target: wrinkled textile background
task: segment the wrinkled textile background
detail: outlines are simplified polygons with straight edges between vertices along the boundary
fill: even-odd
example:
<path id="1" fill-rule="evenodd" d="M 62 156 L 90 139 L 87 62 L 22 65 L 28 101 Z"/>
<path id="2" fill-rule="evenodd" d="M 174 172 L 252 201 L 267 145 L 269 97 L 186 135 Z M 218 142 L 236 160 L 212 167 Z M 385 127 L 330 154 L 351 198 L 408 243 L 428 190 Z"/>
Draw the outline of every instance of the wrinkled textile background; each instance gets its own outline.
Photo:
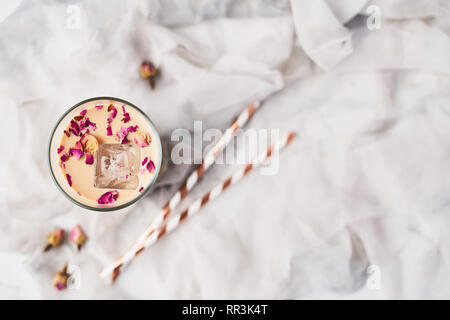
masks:
<path id="1" fill-rule="evenodd" d="M 38 1 L 4 1 L 0 6 L 0 99 L 1 103 L 0 156 L 0 297 L 5 298 L 328 298 L 450 298 L 449 256 L 450 194 L 450 9 L 449 1 L 364 0 L 180 1 Z M 233 187 L 178 230 L 138 257 L 112 287 L 98 278 L 99 270 L 128 248 L 187 174 L 189 166 L 170 167 L 151 194 L 134 206 L 117 213 L 93 213 L 69 203 L 53 184 L 47 166 L 47 144 L 52 127 L 65 109 L 86 98 L 103 95 L 117 96 L 137 104 L 154 119 L 166 140 L 176 127 L 192 130 L 194 120 L 203 120 L 203 128 L 225 128 L 239 111 L 251 100 L 266 99 L 247 127 L 297 131 L 299 138 L 280 155 L 279 173 L 268 177 L 255 172 Z M 58 226 L 68 229 L 80 222 L 90 238 L 81 253 L 69 245 L 41 254 L 47 233 Z M 80 289 L 57 292 L 51 285 L 52 276 L 66 260 L 80 268 Z M 180 209 L 232 172 L 239 165 L 215 165 L 182 204 Z M 136 72 L 143 59 L 152 59 L 163 73 L 153 92 Z M 381 30 L 367 29 L 367 9 L 371 4 L 381 8 Z M 67 28 L 68 5 L 78 5 L 81 15 L 80 30 Z M 367 284 L 371 264 L 378 272 L 380 286 L 375 289 Z"/>

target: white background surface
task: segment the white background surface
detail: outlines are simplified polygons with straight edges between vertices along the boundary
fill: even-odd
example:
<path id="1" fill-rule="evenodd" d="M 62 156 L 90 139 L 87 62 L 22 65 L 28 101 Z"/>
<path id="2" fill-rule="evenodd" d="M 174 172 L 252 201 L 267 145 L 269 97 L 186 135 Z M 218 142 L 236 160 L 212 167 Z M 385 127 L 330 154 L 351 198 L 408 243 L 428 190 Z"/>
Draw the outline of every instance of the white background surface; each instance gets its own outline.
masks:
<path id="1" fill-rule="evenodd" d="M 94 1 L 7 1 L 1 3 L 0 28 L 1 173 L 0 222 L 0 298 L 139 298 L 449 298 L 450 148 L 450 11 L 448 1 L 373 1 L 381 10 L 381 30 L 368 30 L 365 16 L 354 17 L 368 8 L 369 1 L 306 1 L 294 1 L 294 11 L 288 1 L 160 1 Z M 204 128 L 224 128 L 249 101 L 268 98 L 247 127 L 297 131 L 299 138 L 280 155 L 280 171 L 274 176 L 263 176 L 255 172 L 204 209 L 181 228 L 138 257 L 113 286 L 98 279 L 98 271 L 127 249 L 181 182 L 189 167 L 172 168 L 148 197 L 122 212 L 102 214 L 86 211 L 70 203 L 54 186 L 47 168 L 47 144 L 53 124 L 68 107 L 90 96 L 113 95 L 133 102 L 149 114 L 166 137 L 176 128 L 192 129 L 194 120 L 203 120 Z M 90 239 L 81 253 L 69 245 L 41 254 L 47 233 L 59 226 L 68 229 L 80 222 Z M 66 260 L 81 268 L 80 289 L 58 292 L 52 287 L 51 278 Z M 238 165 L 216 165 L 181 205 L 180 210 L 234 170 Z M 150 59 L 160 67 L 162 76 L 153 92 L 137 73 L 141 60 Z M 67 6 L 78 5 L 81 13 L 80 30 L 67 28 Z M 380 269 L 380 287 L 373 291 L 366 284 L 369 264 Z"/>

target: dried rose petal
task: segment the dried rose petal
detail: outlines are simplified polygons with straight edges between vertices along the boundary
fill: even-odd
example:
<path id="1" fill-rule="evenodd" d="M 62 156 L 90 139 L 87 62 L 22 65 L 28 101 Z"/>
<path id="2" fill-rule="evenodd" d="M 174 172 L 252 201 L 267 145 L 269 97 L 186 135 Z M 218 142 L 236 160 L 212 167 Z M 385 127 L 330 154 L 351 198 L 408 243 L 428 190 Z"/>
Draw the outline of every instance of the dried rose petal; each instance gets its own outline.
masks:
<path id="1" fill-rule="evenodd" d="M 65 133 L 67 137 L 70 137 L 70 133 L 68 131 L 64 130 L 64 134 Z"/>
<path id="2" fill-rule="evenodd" d="M 75 116 L 73 119 L 76 121 L 79 121 L 83 119 L 85 117 L 81 115 L 77 115 L 79 116 Z"/>
<path id="3" fill-rule="evenodd" d="M 63 145 L 59 145 L 61 146 L 57 149 L 57 152 L 58 154 L 62 152 L 64 150 L 64 146 Z"/>
<path id="4" fill-rule="evenodd" d="M 61 271 L 60 271 L 54 276 L 53 281 L 53 285 L 56 289 L 61 290 L 67 288 L 67 283 L 70 275 L 67 272 L 67 267 L 68 267 L 67 263 L 65 263 Z"/>
<path id="5" fill-rule="evenodd" d="M 80 115 L 85 116 L 87 112 L 87 109 L 85 109 L 81 111 L 80 114 Z"/>
<path id="6" fill-rule="evenodd" d="M 128 112 L 126 112 L 125 107 L 126 106 L 122 106 L 123 116 L 122 120 L 124 123 L 128 123 L 126 122 L 130 121 L 130 116 Z"/>
<path id="7" fill-rule="evenodd" d="M 147 170 L 151 173 L 156 169 L 154 164 L 152 160 L 150 159 L 147 165 Z"/>
<path id="8" fill-rule="evenodd" d="M 87 125 L 90 130 L 95 131 L 96 129 L 96 124 L 89 120 L 88 124 Z"/>
<path id="9" fill-rule="evenodd" d="M 142 186 L 139 190 L 139 192 L 142 192 L 144 188 Z"/>
<path id="10" fill-rule="evenodd" d="M 96 124 L 92 122 L 91 122 L 89 118 L 86 118 L 81 121 L 80 122 L 80 126 L 81 130 L 87 128 L 94 131 L 96 130 Z"/>
<path id="11" fill-rule="evenodd" d="M 108 123 L 111 123 L 116 116 L 117 114 L 117 110 L 114 105 L 110 104 L 108 108 L 108 112 L 112 112 L 111 113 L 107 120 Z"/>
<path id="12" fill-rule="evenodd" d="M 80 128 L 77 122 L 73 120 L 71 120 L 71 129 L 72 133 L 76 135 L 77 136 L 81 135 L 80 134 Z"/>
<path id="13" fill-rule="evenodd" d="M 107 127 L 107 136 L 112 136 L 113 135 L 111 126 L 109 124 Z"/>
<path id="14" fill-rule="evenodd" d="M 102 109 L 103 109 L 104 106 L 102 105 L 96 105 L 95 107 L 98 111 Z"/>
<path id="15" fill-rule="evenodd" d="M 60 162 L 65 162 L 70 158 L 70 154 L 66 154 L 62 155 L 60 159 L 62 161 Z"/>
<path id="16" fill-rule="evenodd" d="M 127 128 L 127 132 L 130 133 L 136 132 L 138 129 L 138 125 L 134 125 L 136 126 L 130 126 Z"/>
<path id="17" fill-rule="evenodd" d="M 143 161 L 142 162 L 142 166 L 143 166 L 147 163 L 148 159 L 148 157 L 145 157 Z"/>
<path id="18" fill-rule="evenodd" d="M 150 135 L 146 132 L 141 130 L 137 130 L 134 137 L 134 141 L 138 146 L 142 148 L 146 147 L 150 145 L 151 139 Z"/>
<path id="19" fill-rule="evenodd" d="M 81 158 L 82 157 L 84 153 L 81 149 L 71 148 L 70 150 L 70 154 L 74 156 L 77 160 Z"/>
<path id="20" fill-rule="evenodd" d="M 86 153 L 86 158 L 85 163 L 89 165 L 93 164 L 94 162 L 94 156 L 92 154 Z"/>
<path id="21" fill-rule="evenodd" d="M 75 144 L 75 148 L 80 149 L 82 150 L 83 148 L 83 144 L 82 146 L 81 141 L 77 141 Z"/>
<path id="22" fill-rule="evenodd" d="M 117 199 L 119 194 L 117 190 L 112 190 L 114 191 L 109 191 L 105 193 L 97 200 L 98 204 L 110 204 L 114 203 Z"/>
<path id="23" fill-rule="evenodd" d="M 76 225 L 71 231 L 70 235 L 71 239 L 71 241 L 77 245 L 78 249 L 79 250 L 80 250 L 82 246 L 86 241 L 87 238 L 85 233 L 81 227 L 80 225 Z"/>
<path id="24" fill-rule="evenodd" d="M 122 144 L 127 144 L 129 142 L 127 138 L 128 130 L 127 128 L 123 127 L 121 127 L 120 131 L 116 133 L 116 137 L 118 141 Z"/>
<path id="25" fill-rule="evenodd" d="M 128 138 L 127 137 L 128 133 L 133 132 L 134 132 L 137 130 L 138 126 L 137 125 L 135 126 L 129 126 L 128 128 L 122 127 L 121 127 L 120 131 L 116 133 L 116 137 L 118 141 L 122 144 L 128 144 L 129 142 Z"/>
<path id="26" fill-rule="evenodd" d="M 57 229 L 49 234 L 47 238 L 47 243 L 44 249 L 44 253 L 52 248 L 56 247 L 62 242 L 64 234 L 64 230 L 62 229 Z"/>
<path id="27" fill-rule="evenodd" d="M 72 182 L 71 177 L 69 174 L 66 174 L 66 178 L 69 185 L 70 186 L 72 186 Z"/>

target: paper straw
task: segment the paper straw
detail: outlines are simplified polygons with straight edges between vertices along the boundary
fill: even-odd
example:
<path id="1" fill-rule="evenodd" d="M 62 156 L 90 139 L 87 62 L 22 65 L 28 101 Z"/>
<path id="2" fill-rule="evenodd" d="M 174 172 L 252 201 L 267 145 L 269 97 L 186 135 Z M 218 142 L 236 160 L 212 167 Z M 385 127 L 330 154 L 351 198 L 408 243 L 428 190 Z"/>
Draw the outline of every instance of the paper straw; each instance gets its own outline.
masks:
<path id="1" fill-rule="evenodd" d="M 193 171 L 179 189 L 163 207 L 152 222 L 140 236 L 131 249 L 118 259 L 109 267 L 107 269 L 111 269 L 118 273 L 120 269 L 130 262 L 133 258 L 141 244 L 148 237 L 167 220 L 170 214 L 195 185 L 199 179 L 209 168 L 214 162 L 217 157 L 230 142 L 238 130 L 244 126 L 259 107 L 262 104 L 258 101 L 256 102 L 252 102 L 237 118 L 225 132 L 213 147 L 205 155 L 202 160 L 202 163 Z"/>
<path id="2" fill-rule="evenodd" d="M 242 168 L 237 171 L 232 175 L 195 201 L 187 208 L 175 217 L 169 220 L 169 222 L 147 237 L 141 245 L 137 247 L 133 258 L 140 254 L 144 249 L 149 247 L 154 244 L 165 235 L 171 232 L 175 229 L 182 223 L 195 214 L 204 206 L 215 199 L 221 194 L 230 186 L 236 183 L 244 177 L 254 168 L 262 163 L 274 153 L 278 152 L 293 140 L 295 136 L 294 132 L 290 132 L 274 144 L 267 149 L 267 151 L 261 154 Z M 120 269 L 115 268 L 107 268 L 101 273 L 101 277 L 105 277 L 112 273 L 112 282 L 116 279 L 120 273 Z"/>

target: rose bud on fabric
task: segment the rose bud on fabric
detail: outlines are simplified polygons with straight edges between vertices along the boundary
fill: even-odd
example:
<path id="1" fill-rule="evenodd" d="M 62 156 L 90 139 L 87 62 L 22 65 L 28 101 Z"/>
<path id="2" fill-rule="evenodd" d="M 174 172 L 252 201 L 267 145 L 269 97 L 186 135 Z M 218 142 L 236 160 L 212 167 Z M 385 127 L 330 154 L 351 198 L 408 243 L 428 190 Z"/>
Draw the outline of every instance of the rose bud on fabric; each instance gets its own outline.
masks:
<path id="1" fill-rule="evenodd" d="M 142 78 L 146 79 L 152 77 L 153 77 L 157 74 L 157 70 L 154 66 L 150 61 L 144 61 L 141 63 L 140 70 L 140 74 Z"/>
<path id="2" fill-rule="evenodd" d="M 145 61 L 141 63 L 140 70 L 140 74 L 142 78 L 147 79 L 148 79 L 151 89 L 154 89 L 155 85 L 155 79 L 159 74 L 159 70 L 155 68 L 155 66 L 149 61 Z"/>
<path id="3" fill-rule="evenodd" d="M 67 282 L 69 278 L 70 275 L 67 272 L 67 266 L 68 268 L 67 262 L 66 262 L 61 270 L 54 276 L 53 281 L 53 285 L 56 289 L 61 290 L 67 288 Z"/>
<path id="4" fill-rule="evenodd" d="M 87 238 L 86 235 L 80 225 L 77 225 L 71 230 L 71 234 L 70 234 L 72 242 L 76 244 L 78 249 L 79 250 L 80 250 L 82 246 L 86 241 Z"/>
<path id="5" fill-rule="evenodd" d="M 64 230 L 62 229 L 57 229 L 48 235 L 47 239 L 47 243 L 44 249 L 44 253 L 52 248 L 56 247 L 62 242 L 64 235 Z"/>

